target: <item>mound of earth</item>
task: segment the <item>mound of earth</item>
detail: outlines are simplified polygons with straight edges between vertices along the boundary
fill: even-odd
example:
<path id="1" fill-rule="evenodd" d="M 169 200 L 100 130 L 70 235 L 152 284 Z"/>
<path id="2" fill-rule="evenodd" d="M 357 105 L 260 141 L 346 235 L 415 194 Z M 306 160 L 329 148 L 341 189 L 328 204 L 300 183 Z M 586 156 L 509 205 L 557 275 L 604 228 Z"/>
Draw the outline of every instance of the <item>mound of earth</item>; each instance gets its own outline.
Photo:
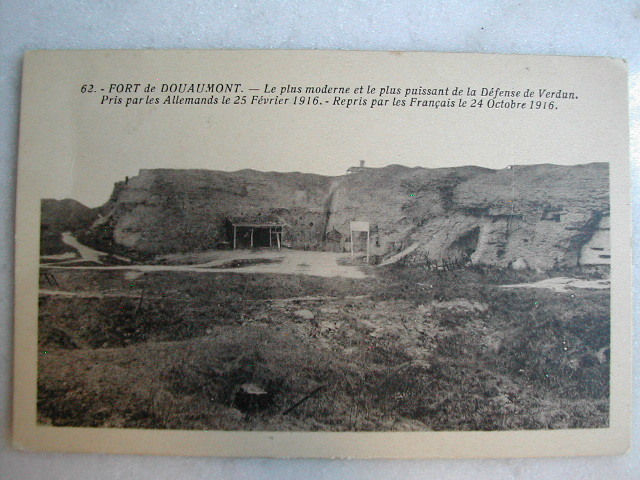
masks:
<path id="1" fill-rule="evenodd" d="M 62 240 L 62 233 L 67 231 L 72 232 L 79 232 L 88 230 L 99 217 L 98 213 L 94 210 L 73 199 L 65 199 L 61 200 L 51 199 L 41 199 L 41 240 L 40 245 L 41 251 L 41 255 L 51 255 L 62 254 L 68 252 L 76 252 L 73 248 L 66 244 Z"/>
<path id="2" fill-rule="evenodd" d="M 139 175 L 117 184 L 109 201 L 99 209 L 103 215 L 82 238 L 102 250 L 121 248 L 150 255 L 231 247 L 233 240 L 233 221 L 252 225 L 239 232 L 238 241 L 260 246 L 274 239 L 268 225 L 284 225 L 281 239 L 284 246 L 300 249 L 347 251 L 351 249 L 350 222 L 357 220 L 370 223 L 370 252 L 375 261 L 382 261 L 418 244 L 402 261 L 412 264 L 455 259 L 481 264 L 522 269 L 548 270 L 555 267 L 572 267 L 581 264 L 581 250 L 607 223 L 609 212 L 608 163 L 591 163 L 574 166 L 542 165 L 515 166 L 500 170 L 471 167 L 424 169 L 393 165 L 383 168 L 363 168 L 349 175 L 333 177 L 295 172 L 283 173 L 248 170 L 229 172 L 198 170 L 141 170 Z M 356 233 L 353 249 L 362 252 L 366 247 L 366 234 Z"/>

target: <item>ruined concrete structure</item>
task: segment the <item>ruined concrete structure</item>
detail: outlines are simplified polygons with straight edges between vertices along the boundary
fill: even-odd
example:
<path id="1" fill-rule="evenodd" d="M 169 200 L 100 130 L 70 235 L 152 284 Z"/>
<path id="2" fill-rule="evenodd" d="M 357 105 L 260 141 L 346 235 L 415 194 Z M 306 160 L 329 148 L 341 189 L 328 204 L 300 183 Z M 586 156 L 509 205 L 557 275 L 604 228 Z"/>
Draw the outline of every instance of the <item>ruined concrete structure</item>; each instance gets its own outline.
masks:
<path id="1" fill-rule="evenodd" d="M 589 241 L 583 245 L 580 255 L 580 265 L 609 265 L 611 262 L 610 235 L 610 218 L 607 216 L 601 219 L 593 235 Z"/>
<path id="2" fill-rule="evenodd" d="M 412 246 L 406 261 L 435 260 L 442 258 L 467 257 L 476 263 L 505 267 L 541 269 L 592 263 L 591 252 L 605 252 L 594 248 L 608 248 L 609 182 L 606 162 L 572 166 L 542 165 L 518 166 L 500 170 L 471 167 L 428 169 L 394 165 L 383 168 L 365 168 L 354 174 L 332 177 L 294 172 L 284 173 L 245 170 L 234 172 L 156 169 L 140 171 L 139 175 L 117 184 L 111 198 L 100 210 L 103 216 L 90 231 L 97 240 L 107 240 L 131 250 L 149 253 L 162 253 L 220 248 L 232 240 L 232 218 L 250 218 L 257 224 L 285 224 L 281 240 L 287 248 L 349 251 L 349 223 L 355 219 L 371 223 L 371 254 L 380 259 L 388 258 Z M 607 263 L 603 256 L 598 263 Z"/>

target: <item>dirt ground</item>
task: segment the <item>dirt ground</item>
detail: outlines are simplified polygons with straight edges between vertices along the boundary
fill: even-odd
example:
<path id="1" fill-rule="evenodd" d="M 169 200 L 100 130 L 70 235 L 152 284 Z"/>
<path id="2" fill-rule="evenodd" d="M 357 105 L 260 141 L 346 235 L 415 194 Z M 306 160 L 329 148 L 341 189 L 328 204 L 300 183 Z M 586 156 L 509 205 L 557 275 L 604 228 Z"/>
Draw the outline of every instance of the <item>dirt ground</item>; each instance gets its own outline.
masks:
<path id="1" fill-rule="evenodd" d="M 112 255 L 90 248 L 78 242 L 72 234 L 65 232 L 63 238 L 65 244 L 76 249 L 77 253 L 72 258 L 44 256 L 43 260 L 51 269 L 65 269 L 73 263 L 75 268 L 89 270 L 133 270 L 141 272 L 163 271 L 198 272 L 202 273 L 223 272 L 230 268 L 237 273 L 301 274 L 326 277 L 363 278 L 367 275 L 358 266 L 347 263 L 363 264 L 364 260 L 359 258 L 354 262 L 348 262 L 351 258 L 350 254 L 329 252 L 284 249 L 280 250 L 267 249 L 245 250 L 215 250 L 190 254 L 177 254 L 158 256 L 152 264 L 121 264 L 126 258 Z M 119 265 L 114 265 L 113 260 L 118 261 Z"/>
<path id="2" fill-rule="evenodd" d="M 284 261 L 227 269 L 214 267 L 241 257 L 222 256 L 198 262 L 198 266 L 162 265 L 101 268 L 42 268 L 55 276 L 56 286 L 41 278 L 39 339 L 38 415 L 40 423 L 53 425 L 146 428 L 281 430 L 485 430 L 607 427 L 608 423 L 609 290 L 571 289 L 571 293 L 540 288 L 500 288 L 497 283 L 525 283 L 521 274 L 471 269 L 451 272 L 431 272 L 419 268 L 385 267 L 348 267 L 361 275 L 326 276 L 312 274 L 334 256 L 303 252 Z M 295 268 L 301 263 L 311 265 L 303 274 L 273 272 L 262 268 L 286 265 Z"/>
<path id="3" fill-rule="evenodd" d="M 535 282 L 509 285 L 503 285 L 502 288 L 544 288 L 559 292 L 569 292 L 576 289 L 610 289 L 610 280 L 606 279 L 583 279 L 564 277 L 554 277 Z"/>

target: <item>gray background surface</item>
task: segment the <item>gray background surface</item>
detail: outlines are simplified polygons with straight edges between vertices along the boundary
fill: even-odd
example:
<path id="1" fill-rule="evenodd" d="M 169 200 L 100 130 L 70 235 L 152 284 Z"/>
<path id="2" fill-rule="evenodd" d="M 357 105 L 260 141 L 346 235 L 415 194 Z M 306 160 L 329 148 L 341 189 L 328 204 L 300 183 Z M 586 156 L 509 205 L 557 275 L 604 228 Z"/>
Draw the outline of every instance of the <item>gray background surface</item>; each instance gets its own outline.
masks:
<path id="1" fill-rule="evenodd" d="M 580 458 L 393 461 L 229 459 L 35 453 L 14 450 L 10 441 L 13 287 L 13 231 L 18 129 L 20 70 L 25 49 L 155 48 L 242 48 L 403 50 L 612 56 L 628 59 L 630 90 L 631 160 L 634 194 L 634 247 L 638 248 L 638 207 L 640 122 L 640 1 L 590 1 L 542 2 L 530 0 L 518 2 L 496 1 L 341 1 L 305 2 L 268 0 L 204 1 L 195 2 L 116 0 L 0 0 L 0 433 L 0 477 L 13 479 L 162 478 L 330 478 L 441 479 L 470 478 L 515 479 L 640 478 L 638 402 L 634 401 L 633 449 L 625 456 Z M 640 374 L 635 370 L 634 391 L 637 397 Z M 637 340 L 634 344 L 636 368 L 639 348 Z M 638 264 L 635 260 L 634 277 L 638 280 Z"/>

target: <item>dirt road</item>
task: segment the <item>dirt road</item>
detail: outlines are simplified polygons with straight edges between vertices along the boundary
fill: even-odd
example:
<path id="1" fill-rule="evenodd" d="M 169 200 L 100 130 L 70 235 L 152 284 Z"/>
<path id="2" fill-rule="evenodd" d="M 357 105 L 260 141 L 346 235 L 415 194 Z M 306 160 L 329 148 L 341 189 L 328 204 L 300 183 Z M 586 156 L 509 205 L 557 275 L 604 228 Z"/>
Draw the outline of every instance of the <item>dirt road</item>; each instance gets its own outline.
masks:
<path id="1" fill-rule="evenodd" d="M 284 250 L 279 252 L 273 251 L 256 252 L 246 251 L 234 251 L 232 255 L 223 255 L 215 260 L 195 265 L 141 265 L 107 266 L 102 265 L 86 266 L 42 265 L 52 269 L 70 268 L 88 270 L 130 270 L 144 272 L 173 271 L 184 272 L 212 273 L 216 272 L 225 273 L 266 273 L 299 274 L 327 277 L 364 278 L 368 276 L 356 266 L 338 265 L 338 259 L 346 258 L 350 255 L 330 252 Z M 260 260 L 263 259 L 280 260 L 277 262 L 263 263 L 232 268 L 220 268 L 220 266 L 232 260 Z M 91 258 L 94 263 L 102 263 L 99 259 L 101 253 L 78 244 L 79 247 L 83 247 L 87 250 L 82 250 L 74 245 L 85 259 Z"/>
<path id="2" fill-rule="evenodd" d="M 610 279 L 596 280 L 589 280 L 565 277 L 555 277 L 532 283 L 505 285 L 501 288 L 542 288 L 564 293 L 572 291 L 574 289 L 610 289 Z"/>

